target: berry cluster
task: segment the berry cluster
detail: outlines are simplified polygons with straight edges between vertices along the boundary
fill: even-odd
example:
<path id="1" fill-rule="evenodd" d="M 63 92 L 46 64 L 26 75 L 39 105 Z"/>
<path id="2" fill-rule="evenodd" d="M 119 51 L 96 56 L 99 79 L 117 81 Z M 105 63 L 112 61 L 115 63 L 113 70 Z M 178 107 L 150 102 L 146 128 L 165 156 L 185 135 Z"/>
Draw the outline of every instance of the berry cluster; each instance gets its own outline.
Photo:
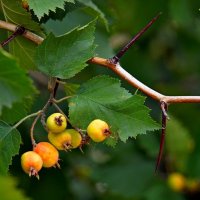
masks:
<path id="1" fill-rule="evenodd" d="M 101 142 L 105 140 L 111 133 L 108 124 L 104 121 L 97 119 L 93 120 L 87 127 L 87 134 L 83 134 L 81 130 L 77 129 L 67 129 L 67 125 L 68 123 L 66 118 L 63 114 L 59 113 L 54 113 L 47 118 L 46 123 L 46 127 L 48 132 L 48 136 L 49 142 L 41 142 L 33 146 L 33 151 L 29 151 L 24 153 L 21 157 L 21 162 L 22 168 L 25 173 L 29 174 L 29 176 L 35 176 L 39 179 L 38 173 L 43 167 L 48 168 L 52 167 L 56 167 L 60 168 L 59 162 L 59 154 L 58 150 L 63 150 L 68 151 L 77 148 L 81 148 L 83 144 L 87 144 L 89 137 L 95 142 Z"/>
<path id="2" fill-rule="evenodd" d="M 192 192 L 199 191 L 200 187 L 200 182 L 198 180 L 187 178 L 182 174 L 177 172 L 174 172 L 169 175 L 167 180 L 169 187 L 173 190 L 177 192 Z"/>

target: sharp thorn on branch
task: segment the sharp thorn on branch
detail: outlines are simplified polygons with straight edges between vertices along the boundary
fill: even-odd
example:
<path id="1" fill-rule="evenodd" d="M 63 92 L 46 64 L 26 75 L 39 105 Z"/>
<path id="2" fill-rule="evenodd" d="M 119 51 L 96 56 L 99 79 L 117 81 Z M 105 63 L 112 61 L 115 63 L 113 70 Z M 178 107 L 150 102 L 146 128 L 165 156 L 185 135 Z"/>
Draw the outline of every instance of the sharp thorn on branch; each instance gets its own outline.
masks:
<path id="1" fill-rule="evenodd" d="M 133 44 L 141 37 L 143 33 L 147 31 L 147 29 L 149 29 L 152 24 L 159 18 L 162 13 L 161 12 L 151 20 L 144 28 L 140 31 L 125 45 L 116 55 L 109 59 L 110 63 L 115 64 L 117 64 L 118 63 L 120 59 Z"/>
<path id="2" fill-rule="evenodd" d="M 166 127 L 166 123 L 168 118 L 169 119 L 167 112 L 168 108 L 168 104 L 166 102 L 162 101 L 160 105 L 162 113 L 162 125 L 161 134 L 160 143 L 159 152 L 157 158 L 155 170 L 155 174 L 156 173 L 160 165 L 160 164 L 162 157 L 163 150 L 165 141 Z"/>
<path id="3" fill-rule="evenodd" d="M 15 32 L 14 30 L 13 34 L 10 35 L 7 39 L 2 42 L 1 42 L 0 46 L 3 47 L 13 40 L 16 36 L 24 34 L 26 30 L 23 26 L 17 26 Z"/>

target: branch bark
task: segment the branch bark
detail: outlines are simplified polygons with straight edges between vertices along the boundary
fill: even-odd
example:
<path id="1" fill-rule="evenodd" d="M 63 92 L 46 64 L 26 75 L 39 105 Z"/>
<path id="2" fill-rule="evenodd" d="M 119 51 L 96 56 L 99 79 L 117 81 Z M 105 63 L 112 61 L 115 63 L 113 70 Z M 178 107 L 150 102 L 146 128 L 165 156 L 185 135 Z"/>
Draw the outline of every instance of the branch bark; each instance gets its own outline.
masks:
<path id="1" fill-rule="evenodd" d="M 97 57 L 93 57 L 87 62 L 100 65 L 107 68 L 111 70 L 115 73 L 120 77 L 125 80 L 131 85 L 136 88 L 140 90 L 145 94 L 155 100 L 160 102 L 164 102 L 168 104 L 173 103 L 200 103 L 200 96 L 167 96 L 160 93 L 152 89 L 141 82 L 125 70 L 123 68 L 119 63 L 115 64 L 114 64 L 108 59 Z M 28 39 L 39 45 L 40 44 L 45 40 L 41 37 L 35 34 L 30 31 L 26 30 L 23 36 Z M 17 26 L 11 23 L 0 20 L 0 28 L 13 32 L 16 30 Z"/>

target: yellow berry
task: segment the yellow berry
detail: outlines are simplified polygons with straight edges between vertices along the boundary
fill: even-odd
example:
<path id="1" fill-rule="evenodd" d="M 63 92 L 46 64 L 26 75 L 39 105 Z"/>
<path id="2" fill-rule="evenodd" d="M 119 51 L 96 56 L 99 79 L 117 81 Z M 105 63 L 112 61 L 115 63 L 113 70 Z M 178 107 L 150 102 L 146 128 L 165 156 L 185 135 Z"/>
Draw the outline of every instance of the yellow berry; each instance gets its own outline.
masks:
<path id="1" fill-rule="evenodd" d="M 52 132 L 49 132 L 48 134 L 48 138 L 51 143 L 59 150 L 67 150 L 71 148 L 72 140 L 71 134 L 69 134 L 67 130 L 64 131 L 56 134 Z"/>
<path id="2" fill-rule="evenodd" d="M 87 132 L 90 138 L 95 142 L 101 142 L 105 140 L 110 134 L 110 132 L 108 124 L 106 122 L 99 119 L 96 119 L 94 120 L 89 124 L 87 128 Z"/>
<path id="3" fill-rule="evenodd" d="M 64 115 L 60 113 L 55 113 L 51 115 L 47 118 L 47 119 L 46 123 L 47 127 L 50 132 L 57 133 L 61 132 L 65 130 L 67 126 L 67 121 Z"/>
<path id="4" fill-rule="evenodd" d="M 81 134 L 77 131 L 74 129 L 66 129 L 66 132 L 70 134 L 71 136 L 71 148 L 74 148 L 72 149 L 79 147 L 81 145 L 82 139 Z"/>
<path id="5" fill-rule="evenodd" d="M 168 179 L 168 183 L 169 185 L 173 190 L 178 192 L 183 191 L 184 187 L 185 189 L 186 182 L 185 178 L 182 174 L 178 173 L 173 173 L 169 175 Z"/>

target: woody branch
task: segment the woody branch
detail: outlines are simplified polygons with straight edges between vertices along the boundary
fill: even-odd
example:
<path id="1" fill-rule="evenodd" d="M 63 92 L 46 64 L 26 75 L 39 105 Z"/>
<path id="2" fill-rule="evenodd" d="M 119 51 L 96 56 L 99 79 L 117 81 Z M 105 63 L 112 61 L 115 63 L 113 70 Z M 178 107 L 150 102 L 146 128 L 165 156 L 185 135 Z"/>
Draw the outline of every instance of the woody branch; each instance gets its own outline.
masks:
<path id="1" fill-rule="evenodd" d="M 120 64 L 119 62 L 115 63 L 114 62 L 110 62 L 110 59 L 108 59 L 97 57 L 93 57 L 87 62 L 103 66 L 111 70 L 115 73 L 120 77 L 128 82 L 129 84 L 138 89 L 148 96 L 155 100 L 160 102 L 164 102 L 168 104 L 173 103 L 200 103 L 200 96 L 167 96 L 158 92 L 147 86 L 138 80 L 133 76 L 125 70 L 123 68 Z M 42 43 L 44 39 L 44 38 L 41 37 L 35 34 L 30 31 L 26 30 L 23 34 L 24 37 L 32 41 L 38 45 Z M 17 26 L 11 23 L 0 20 L 0 28 L 5 29 L 12 32 L 16 31 Z"/>

